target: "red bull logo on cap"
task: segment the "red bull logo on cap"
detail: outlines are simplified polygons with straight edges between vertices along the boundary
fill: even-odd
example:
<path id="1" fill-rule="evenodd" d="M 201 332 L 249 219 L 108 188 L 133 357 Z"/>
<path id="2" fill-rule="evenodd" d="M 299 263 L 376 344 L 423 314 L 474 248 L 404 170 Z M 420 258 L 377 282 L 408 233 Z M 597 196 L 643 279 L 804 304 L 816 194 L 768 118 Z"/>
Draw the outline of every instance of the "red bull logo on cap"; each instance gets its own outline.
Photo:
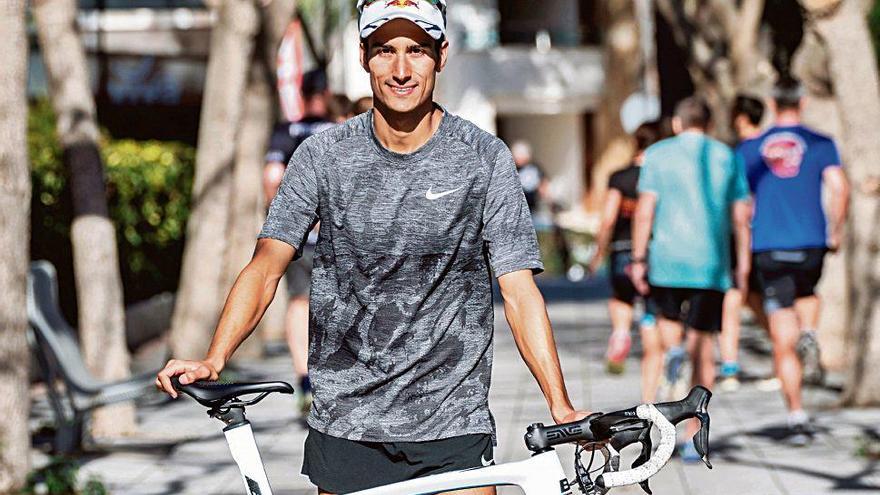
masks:
<path id="1" fill-rule="evenodd" d="M 386 7 L 397 7 L 401 8 L 408 7 L 414 7 L 418 8 L 418 3 L 414 0 L 391 0 L 386 3 Z"/>

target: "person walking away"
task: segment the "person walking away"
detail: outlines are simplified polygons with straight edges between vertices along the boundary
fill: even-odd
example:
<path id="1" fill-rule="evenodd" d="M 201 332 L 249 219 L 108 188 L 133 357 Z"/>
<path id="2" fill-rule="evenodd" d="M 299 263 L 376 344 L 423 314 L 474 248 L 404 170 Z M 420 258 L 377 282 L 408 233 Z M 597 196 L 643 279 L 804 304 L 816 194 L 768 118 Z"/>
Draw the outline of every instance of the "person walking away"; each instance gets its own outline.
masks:
<path id="1" fill-rule="evenodd" d="M 710 120 L 710 112 L 705 102 L 695 96 L 683 100 L 677 105 L 673 121 L 674 137 L 658 142 L 646 151 L 638 186 L 639 198 L 633 226 L 633 254 L 632 274 L 634 285 L 643 294 L 650 293 L 658 308 L 658 326 L 666 348 L 673 350 L 681 348 L 685 323 L 689 328 L 688 345 L 693 365 L 692 384 L 712 389 L 715 377 L 713 334 L 720 332 L 724 292 L 731 287 L 729 238 L 733 229 L 740 258 L 736 276 L 739 287 L 747 287 L 750 235 L 749 231 L 750 197 L 742 165 L 726 145 L 706 135 Z M 680 447 L 683 460 L 690 462 L 700 460 L 692 442 L 688 441 Z M 691 421 L 688 426 L 691 434 L 696 432 L 698 425 Z"/>
<path id="2" fill-rule="evenodd" d="M 739 152 L 746 165 L 749 184 L 755 199 L 753 258 L 762 285 L 765 310 L 768 316 L 775 368 L 788 410 L 789 440 L 794 445 L 810 444 L 813 432 L 802 404 L 802 378 L 820 379 L 821 365 L 815 333 L 820 313 L 820 303 L 815 288 L 821 276 L 825 253 L 840 248 L 849 200 L 849 185 L 834 141 L 801 124 L 802 94 L 797 81 L 785 80 L 776 86 L 773 103 L 776 120 L 775 125 L 759 136 L 743 143 Z M 822 186 L 828 188 L 829 212 L 823 211 Z"/>
<path id="3" fill-rule="evenodd" d="M 540 166 L 536 164 L 533 158 L 532 148 L 530 144 L 524 140 L 517 140 L 511 146 L 511 150 L 517 169 L 518 175 L 537 231 L 545 231 L 549 230 L 552 234 L 553 243 L 560 258 L 563 269 L 567 272 L 570 265 L 570 255 L 563 231 L 556 218 L 561 209 L 552 199 L 549 192 L 549 183 Z M 540 221 L 540 208 L 542 204 L 548 207 L 550 215 L 550 223 Z"/>
<path id="4" fill-rule="evenodd" d="M 741 328 L 741 313 L 743 302 L 747 303 L 760 326 L 766 329 L 766 318 L 764 314 L 759 293 L 760 288 L 753 263 L 749 278 L 748 292 L 744 293 L 737 285 L 734 276 L 734 286 L 725 293 L 723 308 L 722 329 L 719 338 L 719 347 L 721 359 L 719 388 L 725 391 L 734 391 L 740 387 L 739 376 L 742 370 L 738 359 L 739 343 Z M 735 100 L 732 113 L 732 123 L 740 143 L 761 134 L 761 124 L 765 111 L 765 106 L 761 100 L 745 95 L 738 95 Z M 735 274 L 737 262 L 735 239 L 732 237 L 730 242 L 732 263 L 731 269 Z"/>
<path id="5" fill-rule="evenodd" d="M 304 74 L 301 89 L 304 101 L 304 116 L 300 121 L 280 123 L 274 127 L 270 140 L 270 145 L 266 155 L 263 181 L 267 207 L 276 195 L 286 169 L 295 151 L 308 137 L 334 126 L 335 122 L 329 114 L 331 95 L 326 75 L 320 68 Z M 314 248 L 317 238 L 317 227 L 310 232 L 300 260 L 290 264 L 286 273 L 289 302 L 285 322 L 285 336 L 298 380 L 298 408 L 303 415 L 307 415 L 312 399 L 311 384 L 308 373 L 308 335 L 309 293 L 313 266 Z"/>
<path id="6" fill-rule="evenodd" d="M 436 80 L 447 61 L 445 0 L 410 0 L 403 2 L 361 0 L 358 4 L 362 67 L 369 74 L 375 109 L 305 140 L 294 153 L 256 245 L 254 256 L 232 287 L 206 358 L 199 361 L 171 360 L 157 376 L 158 386 L 175 396 L 169 377 L 182 374 L 181 383 L 217 378 L 230 356 L 261 318 L 289 261 L 300 254 L 311 226 L 320 221 L 311 292 L 309 367 L 315 399 L 309 415 L 302 470 L 324 494 L 349 493 L 421 476 L 492 464 L 494 424 L 488 403 L 494 331 L 492 277 L 496 277 L 514 341 L 545 396 L 552 419 L 559 423 L 580 420 L 588 413 L 574 410 L 567 393 L 545 304 L 532 276 L 543 268 L 531 218 L 510 152 L 501 140 L 443 109 L 432 99 Z M 458 490 L 455 495 L 492 495 L 493 486 Z"/>
<path id="7" fill-rule="evenodd" d="M 636 153 L 631 164 L 625 168 L 614 173 L 610 177 L 602 214 L 602 220 L 597 236 L 595 253 L 588 267 L 590 273 L 596 273 L 610 251 L 610 280 L 613 294 L 608 303 L 608 309 L 612 324 L 612 330 L 606 354 L 607 368 L 613 375 L 624 372 L 624 363 L 632 346 L 630 332 L 633 320 L 634 304 L 639 294 L 627 273 L 632 260 L 632 222 L 638 199 L 637 185 L 645 150 L 660 139 L 660 129 L 658 123 L 644 123 L 632 134 L 636 145 Z M 644 313 L 640 323 L 640 335 L 643 349 L 642 362 L 642 400 L 646 403 L 654 402 L 663 363 L 663 347 L 656 329 L 656 322 L 653 309 L 649 298 L 643 298 Z"/>

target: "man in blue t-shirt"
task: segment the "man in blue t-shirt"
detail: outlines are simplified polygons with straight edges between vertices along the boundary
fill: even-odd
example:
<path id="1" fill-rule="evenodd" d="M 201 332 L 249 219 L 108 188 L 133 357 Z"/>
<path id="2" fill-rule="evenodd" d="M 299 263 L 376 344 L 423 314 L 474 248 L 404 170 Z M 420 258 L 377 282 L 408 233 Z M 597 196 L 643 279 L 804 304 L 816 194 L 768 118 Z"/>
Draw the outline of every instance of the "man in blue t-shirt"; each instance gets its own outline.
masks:
<path id="1" fill-rule="evenodd" d="M 750 197 L 742 165 L 726 145 L 706 135 L 711 113 L 703 100 L 691 96 L 678 104 L 673 121 L 676 136 L 659 142 L 647 149 L 638 183 L 639 199 L 633 223 L 632 268 L 633 283 L 644 294 L 650 285 L 650 296 L 659 310 L 658 326 L 665 346 L 670 347 L 666 358 L 671 362 L 685 353 L 680 347 L 685 324 L 693 330 L 688 343 L 693 355 L 695 383 L 711 389 L 715 378 L 714 351 L 714 334 L 720 330 L 724 292 L 732 286 L 730 270 L 730 236 L 735 235 L 740 262 L 736 274 L 738 288 L 748 286 Z M 692 445 L 688 442 L 682 449 L 683 460 L 698 460 Z M 667 371 L 669 380 L 679 373 Z"/>
<path id="2" fill-rule="evenodd" d="M 849 187 L 835 144 L 832 140 L 801 125 L 801 91 L 796 82 L 784 82 L 777 87 L 774 97 L 776 124 L 762 134 L 741 144 L 738 151 L 745 164 L 750 188 L 755 198 L 755 211 L 753 221 L 753 262 L 761 280 L 765 306 L 773 342 L 775 367 L 789 412 L 790 441 L 796 445 L 804 445 L 812 439 L 807 417 L 801 406 L 801 381 L 805 371 L 820 370 L 815 331 L 819 317 L 819 300 L 814 291 L 821 274 L 825 252 L 838 249 L 842 238 L 848 201 Z M 829 210 L 826 218 L 822 200 L 823 185 L 829 189 Z"/>

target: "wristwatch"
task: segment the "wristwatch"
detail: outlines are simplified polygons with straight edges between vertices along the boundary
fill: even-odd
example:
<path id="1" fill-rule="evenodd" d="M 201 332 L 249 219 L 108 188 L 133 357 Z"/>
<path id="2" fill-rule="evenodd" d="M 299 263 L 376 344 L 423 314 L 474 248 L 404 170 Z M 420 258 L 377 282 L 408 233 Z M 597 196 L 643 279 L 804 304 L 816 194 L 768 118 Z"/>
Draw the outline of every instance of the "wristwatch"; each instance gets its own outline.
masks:
<path id="1" fill-rule="evenodd" d="M 644 257 L 639 257 L 637 258 L 632 258 L 632 264 L 645 264 L 647 263 L 647 259 Z"/>

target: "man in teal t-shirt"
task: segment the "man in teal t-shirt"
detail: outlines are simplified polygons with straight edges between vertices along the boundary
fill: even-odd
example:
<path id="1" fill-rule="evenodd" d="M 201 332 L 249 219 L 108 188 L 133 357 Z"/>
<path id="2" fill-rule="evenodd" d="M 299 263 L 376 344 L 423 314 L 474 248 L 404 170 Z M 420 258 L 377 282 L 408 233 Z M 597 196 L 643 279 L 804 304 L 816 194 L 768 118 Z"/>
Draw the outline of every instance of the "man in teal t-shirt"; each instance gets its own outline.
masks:
<path id="1" fill-rule="evenodd" d="M 750 196 L 742 164 L 725 144 L 706 136 L 711 113 L 705 103 L 694 97 L 679 102 L 672 123 L 677 136 L 662 141 L 647 149 L 639 182 L 639 200 L 633 225 L 633 260 L 632 273 L 635 285 L 644 293 L 649 291 L 659 310 L 658 324 L 664 342 L 669 349 L 667 357 L 669 363 L 681 362 L 684 352 L 681 348 L 685 324 L 694 330 L 692 345 L 697 382 L 710 389 L 714 382 L 715 374 L 712 337 L 721 327 L 724 292 L 731 287 L 730 236 L 734 229 L 738 260 L 746 260 L 737 267 L 737 287 L 746 287 L 748 282 L 750 240 L 749 236 Z M 678 366 L 667 367 L 667 380 L 676 380 Z"/>

